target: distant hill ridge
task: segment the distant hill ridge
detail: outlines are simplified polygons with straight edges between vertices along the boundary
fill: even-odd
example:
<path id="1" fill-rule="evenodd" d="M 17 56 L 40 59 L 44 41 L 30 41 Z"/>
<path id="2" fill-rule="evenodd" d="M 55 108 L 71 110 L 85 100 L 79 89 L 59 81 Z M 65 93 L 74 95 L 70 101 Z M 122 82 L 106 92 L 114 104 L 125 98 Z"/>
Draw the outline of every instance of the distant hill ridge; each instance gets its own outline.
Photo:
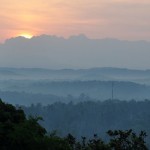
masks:
<path id="1" fill-rule="evenodd" d="M 54 69 L 34 68 L 14 68 L 0 67 L 0 80 L 11 80 L 9 79 L 16 80 L 41 80 L 60 81 L 91 81 L 95 80 L 100 81 L 117 81 L 134 82 L 140 84 L 145 84 L 150 85 L 150 70 L 137 70 L 122 68 L 118 68 L 106 67 L 100 68 L 80 69 Z"/>

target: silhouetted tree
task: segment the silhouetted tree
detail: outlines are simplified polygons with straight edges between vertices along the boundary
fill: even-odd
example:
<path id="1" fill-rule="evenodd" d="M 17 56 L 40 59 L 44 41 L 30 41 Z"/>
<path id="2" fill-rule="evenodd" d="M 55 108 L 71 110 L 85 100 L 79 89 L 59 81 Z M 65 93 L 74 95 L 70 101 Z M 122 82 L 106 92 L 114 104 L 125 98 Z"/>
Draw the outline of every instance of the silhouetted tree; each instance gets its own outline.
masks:
<path id="1" fill-rule="evenodd" d="M 112 149 L 119 150 L 148 150 L 148 149 L 145 144 L 145 143 L 144 139 L 145 141 L 146 133 L 143 131 L 141 131 L 139 135 L 135 135 L 137 134 L 135 133 L 130 129 L 130 130 L 123 131 L 119 130 L 112 131 L 110 130 L 107 132 L 110 137 L 111 137 L 109 145 L 110 145 Z"/>
<path id="2" fill-rule="evenodd" d="M 139 135 L 138 135 L 131 130 L 124 131 L 120 130 L 111 131 L 110 129 L 108 132 L 109 137 L 110 135 L 110 141 L 106 143 L 100 138 L 95 134 L 93 138 L 91 139 L 86 138 L 88 137 L 82 137 L 81 141 L 77 141 L 75 137 L 69 133 L 68 136 L 64 137 L 57 136 L 55 132 L 52 133 L 48 135 L 45 129 L 37 122 L 42 118 L 38 117 L 34 117 L 36 118 L 31 117 L 27 118 L 26 117 L 24 113 L 21 109 L 17 109 L 13 106 L 9 104 L 6 104 L 0 100 L 0 150 L 149 150 L 146 146 L 145 140 L 146 134 L 144 131 L 141 131 Z M 58 106 L 65 107 L 65 105 L 61 104 L 56 105 Z"/>

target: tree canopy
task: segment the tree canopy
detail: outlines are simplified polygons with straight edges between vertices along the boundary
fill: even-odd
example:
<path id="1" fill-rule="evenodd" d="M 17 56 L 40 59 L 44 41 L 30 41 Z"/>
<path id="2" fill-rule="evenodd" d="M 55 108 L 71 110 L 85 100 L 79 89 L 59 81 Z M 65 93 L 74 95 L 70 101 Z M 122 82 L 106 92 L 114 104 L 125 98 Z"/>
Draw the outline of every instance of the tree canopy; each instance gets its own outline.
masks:
<path id="1" fill-rule="evenodd" d="M 147 149 L 145 141 L 146 133 L 142 130 L 139 135 L 135 133 L 131 130 L 124 131 L 118 130 L 112 131 L 108 131 L 108 135 L 110 136 L 110 140 L 107 142 L 104 141 L 95 134 L 93 138 L 91 139 L 87 139 L 86 137 L 82 137 L 81 140 L 78 140 L 70 134 L 69 134 L 65 137 L 60 137 L 58 136 L 54 133 L 48 134 L 44 128 L 37 122 L 42 118 L 38 117 L 34 117 L 36 118 L 31 117 L 27 118 L 23 110 L 19 108 L 20 109 L 16 109 L 14 106 L 5 103 L 0 100 L 0 149 L 3 150 L 147 150 Z"/>

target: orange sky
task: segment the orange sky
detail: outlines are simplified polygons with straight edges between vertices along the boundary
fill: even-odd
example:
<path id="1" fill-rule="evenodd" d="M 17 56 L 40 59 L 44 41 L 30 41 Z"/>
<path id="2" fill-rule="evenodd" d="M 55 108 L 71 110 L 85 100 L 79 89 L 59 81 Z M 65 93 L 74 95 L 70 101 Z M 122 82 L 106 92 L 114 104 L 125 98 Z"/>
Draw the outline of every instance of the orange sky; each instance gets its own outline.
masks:
<path id="1" fill-rule="evenodd" d="M 6 39 L 14 36 L 18 36 L 24 34 L 38 35 L 42 34 L 46 34 L 62 36 L 67 37 L 71 35 L 83 33 L 89 37 L 94 38 L 114 38 L 132 40 L 140 40 L 138 39 L 150 40 L 150 0 L 87 0 L 25 0 L 1 0 L 0 9 L 0 42 Z"/>

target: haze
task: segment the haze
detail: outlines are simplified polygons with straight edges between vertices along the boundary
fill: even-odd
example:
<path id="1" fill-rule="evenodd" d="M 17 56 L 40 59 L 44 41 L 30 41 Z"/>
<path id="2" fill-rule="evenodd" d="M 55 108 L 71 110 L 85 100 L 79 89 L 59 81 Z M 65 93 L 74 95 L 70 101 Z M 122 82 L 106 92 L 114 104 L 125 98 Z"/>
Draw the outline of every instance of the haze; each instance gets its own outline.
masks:
<path id="1" fill-rule="evenodd" d="M 124 41 L 113 39 L 90 39 L 83 35 L 75 36 L 71 36 L 70 38 L 66 39 L 62 37 L 50 36 L 46 35 L 42 35 L 28 39 L 21 37 L 13 38 L 8 40 L 3 44 L 0 45 L 0 67 L 27 67 L 31 68 L 36 67 L 56 69 L 71 68 L 76 69 L 82 68 L 105 67 L 117 67 L 121 68 L 142 69 L 150 69 L 150 58 L 149 60 L 150 52 L 150 42 L 142 41 L 133 41 L 135 42 L 128 41 Z"/>
<path id="2" fill-rule="evenodd" d="M 0 67 L 36 67 L 60 69 L 65 68 L 80 68 L 103 67 L 116 67 L 136 69 L 150 69 L 150 42 L 149 44 L 150 36 L 150 1 L 146 0 L 140 1 L 130 0 L 81 0 L 83 1 L 75 0 L 71 1 L 65 0 L 53 0 L 49 1 L 43 0 L 32 0 L 28 1 L 18 0 L 1 0 L 0 10 L 0 44 L 0 56 Z M 18 37 L 16 38 L 10 38 L 12 37 Z"/>
<path id="3" fill-rule="evenodd" d="M 71 35 L 77 35 L 81 33 L 85 34 L 90 38 L 113 38 L 131 40 L 150 40 L 150 1 L 148 0 L 111 0 L 81 0 L 83 1 L 75 0 L 70 1 L 68 0 L 49 0 L 51 1 L 43 0 L 32 0 L 28 1 L 18 0 L 1 0 L 0 9 L 0 42 L 2 42 L 6 39 L 24 34 L 40 35 L 43 34 L 56 35 L 65 37 L 69 37 Z"/>

